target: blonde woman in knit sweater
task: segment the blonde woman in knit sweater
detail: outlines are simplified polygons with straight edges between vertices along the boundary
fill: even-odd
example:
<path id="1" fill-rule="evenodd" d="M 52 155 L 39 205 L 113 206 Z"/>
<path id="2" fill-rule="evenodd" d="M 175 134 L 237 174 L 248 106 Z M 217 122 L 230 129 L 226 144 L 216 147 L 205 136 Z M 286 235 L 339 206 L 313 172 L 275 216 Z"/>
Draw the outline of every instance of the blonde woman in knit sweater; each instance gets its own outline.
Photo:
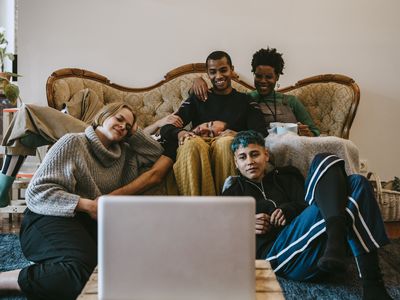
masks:
<path id="1" fill-rule="evenodd" d="M 97 197 L 115 192 L 121 193 L 121 187 L 132 192 L 132 181 L 137 178 L 141 169 L 153 165 L 159 158 L 163 150 L 159 143 L 138 129 L 132 108 L 125 104 L 110 104 L 100 111 L 92 125 L 86 128 L 84 133 L 67 134 L 56 143 L 47 154 L 44 161 L 36 172 L 26 192 L 27 207 L 21 228 L 20 237 L 23 253 L 33 264 L 21 270 L 0 273 L 0 290 L 20 290 L 30 299 L 75 299 L 85 284 L 97 263 Z M 142 181 L 142 189 L 152 184 L 151 180 Z M 157 163 L 163 163 L 162 157 Z"/>

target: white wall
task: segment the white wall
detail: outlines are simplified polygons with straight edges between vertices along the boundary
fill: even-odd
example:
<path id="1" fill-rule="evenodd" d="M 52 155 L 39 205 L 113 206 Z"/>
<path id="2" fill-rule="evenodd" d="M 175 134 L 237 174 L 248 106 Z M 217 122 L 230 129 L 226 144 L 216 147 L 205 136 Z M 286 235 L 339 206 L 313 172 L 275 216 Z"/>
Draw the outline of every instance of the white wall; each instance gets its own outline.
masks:
<path id="1" fill-rule="evenodd" d="M 359 146 L 361 157 L 368 160 L 369 167 L 386 179 L 400 174 L 400 156 L 399 126 L 396 118 L 400 111 L 400 89 L 398 71 L 400 67 L 398 56 L 400 52 L 400 20 L 398 16 L 400 1 L 394 0 L 337 0 L 333 1 L 305 0 L 301 1 L 289 0 L 276 1 L 266 0 L 233 1 L 229 0 L 212 1 L 170 0 L 69 0 L 19 0 L 19 72 L 25 76 L 20 80 L 23 100 L 27 102 L 45 104 L 45 81 L 52 71 L 65 67 L 76 67 L 88 69 L 99 73 L 122 85 L 141 87 L 156 83 L 172 68 L 191 62 L 202 62 L 211 50 L 221 49 L 229 52 L 242 79 L 251 81 L 250 64 L 251 55 L 261 47 L 272 46 L 283 52 L 286 63 L 285 75 L 281 77 L 281 86 L 286 86 L 306 77 L 324 73 L 341 73 L 354 78 L 361 88 L 361 101 L 350 138 Z"/>
<path id="2" fill-rule="evenodd" d="M 15 26 L 15 20 L 14 9 L 15 5 L 14 0 L 0 0 L 0 27 L 4 27 L 6 31 L 6 38 L 8 42 L 7 49 L 6 47 L 7 52 L 11 53 L 15 53 Z M 12 71 L 12 61 L 6 59 L 4 63 L 4 70 L 10 72 Z"/>

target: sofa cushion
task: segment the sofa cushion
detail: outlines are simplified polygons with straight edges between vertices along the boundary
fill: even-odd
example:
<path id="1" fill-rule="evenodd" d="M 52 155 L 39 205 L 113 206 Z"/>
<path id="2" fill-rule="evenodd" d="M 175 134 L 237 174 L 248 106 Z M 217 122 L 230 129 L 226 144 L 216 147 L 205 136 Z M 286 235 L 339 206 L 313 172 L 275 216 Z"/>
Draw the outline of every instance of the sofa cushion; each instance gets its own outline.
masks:
<path id="1" fill-rule="evenodd" d="M 104 105 L 99 99 L 97 95 L 93 90 L 89 88 L 85 88 L 77 92 L 64 104 L 64 108 L 68 114 L 87 123 L 91 123 L 98 112 Z"/>
<path id="2" fill-rule="evenodd" d="M 307 109 L 312 117 L 315 124 L 320 130 L 321 134 L 333 136 L 341 136 L 343 125 L 348 117 L 353 104 L 353 100 L 355 96 L 353 89 L 349 86 L 334 82 L 328 82 L 324 83 L 315 83 L 292 90 L 286 93 L 297 96 Z"/>

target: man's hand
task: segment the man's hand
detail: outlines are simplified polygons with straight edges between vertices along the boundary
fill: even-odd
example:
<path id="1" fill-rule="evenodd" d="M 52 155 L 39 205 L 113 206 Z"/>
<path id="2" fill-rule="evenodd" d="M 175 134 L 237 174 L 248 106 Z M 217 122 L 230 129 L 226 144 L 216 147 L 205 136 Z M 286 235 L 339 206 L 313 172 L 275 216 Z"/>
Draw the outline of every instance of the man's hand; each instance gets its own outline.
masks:
<path id="1" fill-rule="evenodd" d="M 274 226 L 284 226 L 286 223 L 286 219 L 283 213 L 282 209 L 278 209 L 280 208 L 276 209 L 275 209 L 273 213 L 271 215 L 269 220 L 271 225 Z"/>
<path id="2" fill-rule="evenodd" d="M 298 133 L 300 136 L 304 136 L 313 137 L 314 135 L 309 128 L 309 126 L 301 123 L 299 123 L 301 122 L 297 123 L 298 127 Z"/>
<path id="3" fill-rule="evenodd" d="M 195 78 L 192 86 L 192 90 L 193 92 L 199 100 L 204 101 L 206 101 L 208 97 L 208 93 L 207 95 L 209 89 L 206 82 L 205 81 L 202 77 L 198 77 L 196 78 Z"/>
<path id="4" fill-rule="evenodd" d="M 256 234 L 264 234 L 268 232 L 271 228 L 270 220 L 270 216 L 268 214 L 262 213 L 260 213 L 255 215 L 256 222 L 255 226 L 255 230 Z"/>
<path id="5" fill-rule="evenodd" d="M 178 141 L 179 145 L 183 145 L 185 141 L 190 139 L 196 137 L 196 135 L 195 133 L 183 130 L 178 133 Z"/>
<path id="6" fill-rule="evenodd" d="M 156 122 L 158 128 L 160 128 L 164 126 L 164 125 L 171 124 L 178 128 L 182 128 L 183 127 L 183 123 L 182 119 L 178 116 L 174 114 L 170 114 L 160 119 Z"/>

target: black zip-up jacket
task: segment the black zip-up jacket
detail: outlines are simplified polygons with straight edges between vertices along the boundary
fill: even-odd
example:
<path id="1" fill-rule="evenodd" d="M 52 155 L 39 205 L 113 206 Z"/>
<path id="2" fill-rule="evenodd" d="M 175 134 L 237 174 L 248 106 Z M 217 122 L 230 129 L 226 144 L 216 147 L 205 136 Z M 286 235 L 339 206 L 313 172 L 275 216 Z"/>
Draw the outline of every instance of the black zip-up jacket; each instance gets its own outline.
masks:
<path id="1" fill-rule="evenodd" d="M 256 202 L 256 213 L 265 213 L 271 215 L 276 208 L 281 208 L 286 219 L 286 225 L 288 224 L 306 208 L 307 204 L 304 200 L 305 193 L 304 188 L 304 179 L 299 170 L 290 166 L 276 168 L 265 175 L 262 181 L 266 199 L 263 197 L 261 184 L 253 182 L 243 176 L 231 177 L 231 185 L 223 192 L 222 196 L 250 196 L 254 198 Z M 264 258 L 267 252 L 271 247 L 277 236 L 283 227 L 273 227 L 270 231 L 265 234 L 256 236 L 256 258 Z"/>

